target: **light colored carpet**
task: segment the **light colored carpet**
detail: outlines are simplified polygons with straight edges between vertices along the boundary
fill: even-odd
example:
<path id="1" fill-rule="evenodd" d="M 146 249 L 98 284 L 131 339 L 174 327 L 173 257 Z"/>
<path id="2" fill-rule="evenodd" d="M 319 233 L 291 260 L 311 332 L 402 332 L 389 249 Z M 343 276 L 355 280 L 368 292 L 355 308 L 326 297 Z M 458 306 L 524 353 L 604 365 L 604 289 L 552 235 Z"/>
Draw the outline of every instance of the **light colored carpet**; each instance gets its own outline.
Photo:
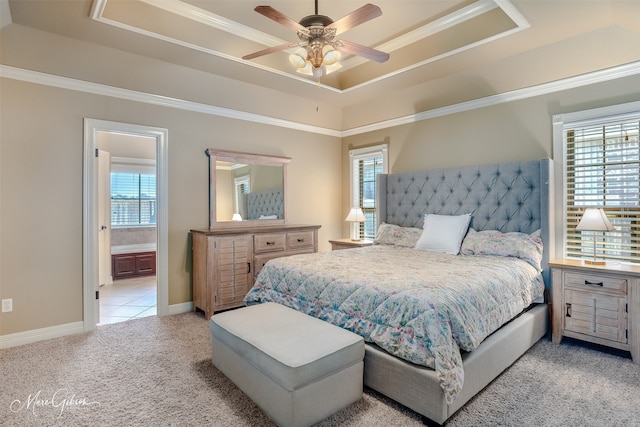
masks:
<path id="1" fill-rule="evenodd" d="M 0 350 L 0 426 L 269 426 L 274 425 L 256 406 L 212 365 L 208 323 L 201 314 L 187 313 L 166 317 L 151 317 L 99 327 L 96 332 L 72 336 Z M 558 347 L 543 339 L 501 376 L 450 419 L 448 426 L 640 426 L 640 366 L 633 364 L 628 357 L 592 349 L 577 342 L 567 341 Z M 421 425 L 420 416 L 371 390 L 366 390 L 363 399 L 322 422 L 320 426 L 402 426 Z"/>

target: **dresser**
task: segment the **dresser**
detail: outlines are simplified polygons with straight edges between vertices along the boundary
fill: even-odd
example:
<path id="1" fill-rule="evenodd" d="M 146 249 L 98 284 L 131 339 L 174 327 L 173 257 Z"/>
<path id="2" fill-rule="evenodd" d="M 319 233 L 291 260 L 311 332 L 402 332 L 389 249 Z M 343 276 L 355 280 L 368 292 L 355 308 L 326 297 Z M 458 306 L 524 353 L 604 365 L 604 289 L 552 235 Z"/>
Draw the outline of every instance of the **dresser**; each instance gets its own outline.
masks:
<path id="1" fill-rule="evenodd" d="M 581 260 L 567 259 L 559 259 L 548 263 L 552 270 L 552 341 L 557 344 L 566 336 L 630 352 L 634 362 L 640 365 L 640 266 L 636 266 L 611 262 L 603 266 L 588 265 Z"/>
<path id="2" fill-rule="evenodd" d="M 194 309 L 203 311 L 207 319 L 217 311 L 243 306 L 243 298 L 253 285 L 258 274 L 264 265 L 271 259 L 297 254 L 318 252 L 318 230 L 321 225 L 274 225 L 255 227 L 232 227 L 192 230 L 193 292 Z"/>

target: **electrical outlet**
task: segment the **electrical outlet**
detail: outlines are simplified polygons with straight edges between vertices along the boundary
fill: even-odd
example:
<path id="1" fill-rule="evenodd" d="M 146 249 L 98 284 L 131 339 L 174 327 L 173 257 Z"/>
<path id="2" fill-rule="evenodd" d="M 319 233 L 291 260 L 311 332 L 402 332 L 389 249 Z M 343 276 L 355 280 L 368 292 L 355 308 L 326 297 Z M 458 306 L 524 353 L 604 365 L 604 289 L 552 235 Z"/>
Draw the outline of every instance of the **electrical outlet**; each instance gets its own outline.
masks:
<path id="1" fill-rule="evenodd" d="M 2 299 L 2 312 L 11 312 L 12 310 L 12 303 L 13 303 L 12 299 Z"/>

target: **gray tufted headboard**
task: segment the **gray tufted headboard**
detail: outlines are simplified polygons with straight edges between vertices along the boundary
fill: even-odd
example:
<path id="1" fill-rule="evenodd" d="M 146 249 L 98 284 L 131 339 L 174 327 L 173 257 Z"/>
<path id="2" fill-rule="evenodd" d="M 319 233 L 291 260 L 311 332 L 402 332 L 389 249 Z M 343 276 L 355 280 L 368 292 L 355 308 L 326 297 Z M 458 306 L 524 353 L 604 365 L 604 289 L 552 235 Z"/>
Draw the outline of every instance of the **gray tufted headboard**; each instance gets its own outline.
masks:
<path id="1" fill-rule="evenodd" d="M 452 215 L 470 213 L 472 217 L 470 226 L 479 231 L 493 229 L 505 232 L 516 231 L 530 233 L 540 228 L 545 250 L 543 257 L 543 275 L 548 288 L 549 284 L 548 262 L 554 247 L 550 214 L 552 182 L 552 167 L 550 158 L 536 161 L 515 162 L 391 174 L 381 174 L 377 176 L 376 189 L 377 223 L 395 224 L 406 227 L 422 227 L 425 213 Z"/>
<path id="2" fill-rule="evenodd" d="M 269 216 L 276 215 L 278 219 L 284 219 L 284 205 L 282 188 L 265 190 L 244 194 L 243 207 L 243 218 L 250 220 L 255 220 L 259 219 L 261 215 Z"/>

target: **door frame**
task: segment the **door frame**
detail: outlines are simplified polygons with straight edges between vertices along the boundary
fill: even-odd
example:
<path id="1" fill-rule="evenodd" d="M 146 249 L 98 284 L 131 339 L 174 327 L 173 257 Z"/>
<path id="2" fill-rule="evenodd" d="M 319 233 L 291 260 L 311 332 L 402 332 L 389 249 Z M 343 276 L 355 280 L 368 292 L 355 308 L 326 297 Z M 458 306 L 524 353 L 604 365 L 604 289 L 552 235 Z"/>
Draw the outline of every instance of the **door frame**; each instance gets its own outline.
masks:
<path id="1" fill-rule="evenodd" d="M 95 330 L 98 322 L 99 302 L 95 295 L 99 280 L 98 273 L 98 174 L 94 151 L 99 148 L 97 142 L 97 132 L 117 133 L 155 138 L 156 142 L 156 182 L 157 188 L 156 201 L 157 209 L 156 226 L 157 232 L 156 255 L 157 303 L 157 314 L 161 316 L 169 314 L 168 295 L 168 129 L 87 118 L 84 118 L 83 198 L 83 319 L 85 331 Z"/>

